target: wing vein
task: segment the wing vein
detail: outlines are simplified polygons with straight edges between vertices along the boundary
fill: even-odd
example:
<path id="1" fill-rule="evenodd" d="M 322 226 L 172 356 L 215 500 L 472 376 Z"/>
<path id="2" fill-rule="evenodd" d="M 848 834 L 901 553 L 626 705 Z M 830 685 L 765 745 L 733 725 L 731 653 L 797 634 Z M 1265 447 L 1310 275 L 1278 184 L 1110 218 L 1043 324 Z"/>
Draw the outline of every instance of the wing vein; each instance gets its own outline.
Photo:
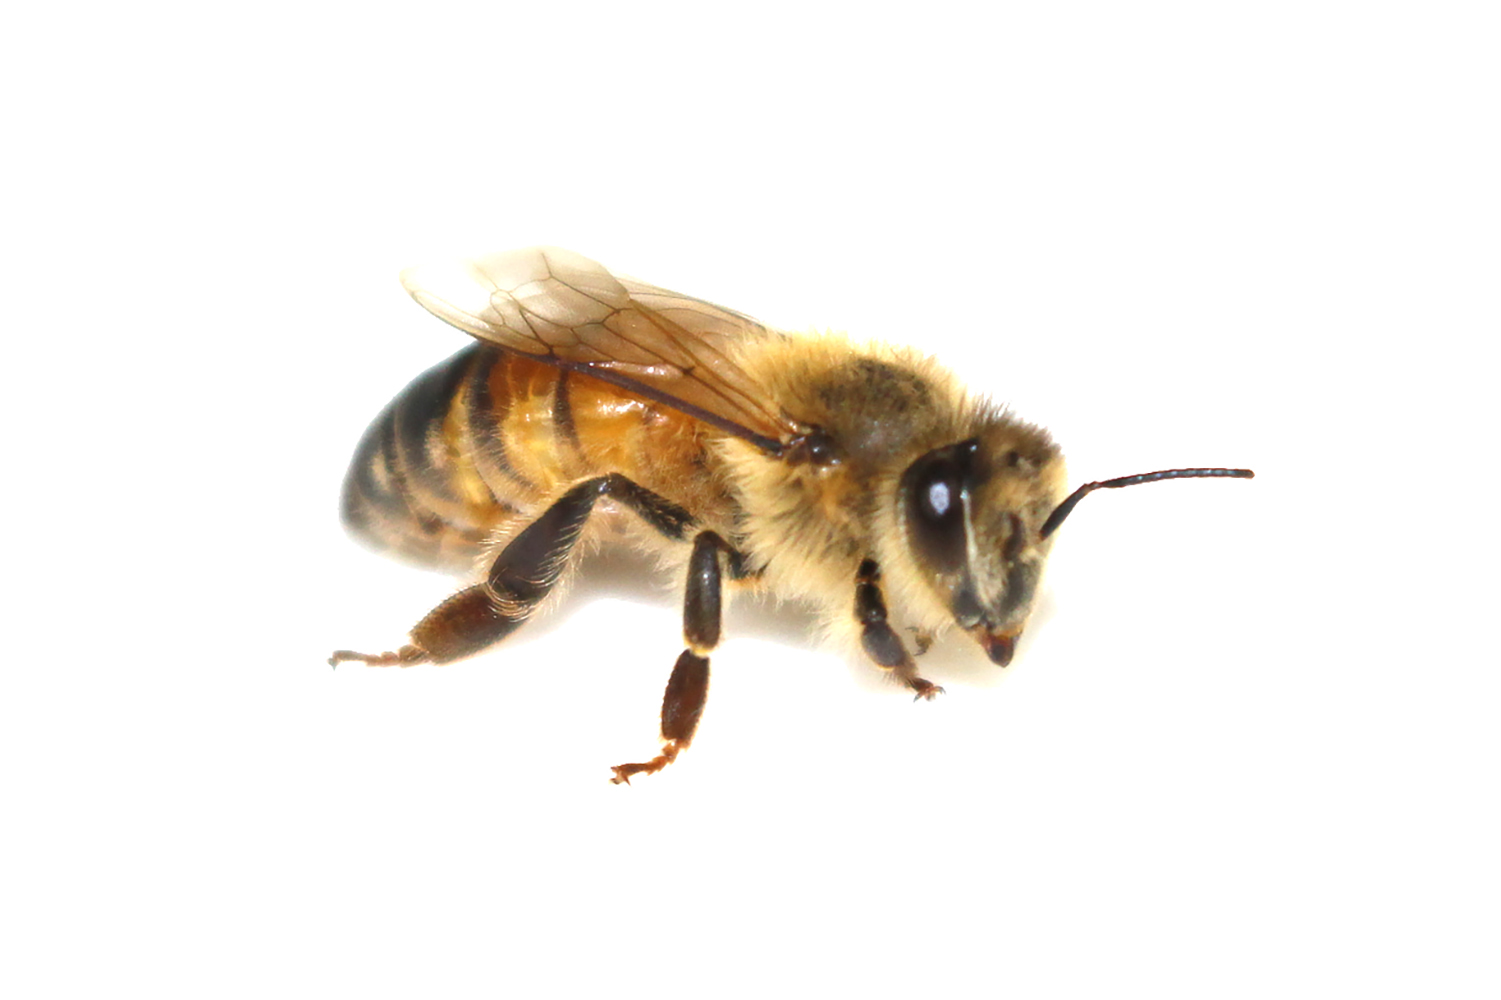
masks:
<path id="1" fill-rule="evenodd" d="M 403 274 L 403 283 L 420 304 L 451 324 L 483 340 L 580 375 L 595 378 L 678 411 L 776 455 L 784 452 L 784 442 L 802 430 L 732 358 L 729 346 L 777 336 L 750 317 L 701 300 L 614 275 L 598 263 L 563 249 L 547 247 L 493 254 L 455 266 L 416 269 Z"/>

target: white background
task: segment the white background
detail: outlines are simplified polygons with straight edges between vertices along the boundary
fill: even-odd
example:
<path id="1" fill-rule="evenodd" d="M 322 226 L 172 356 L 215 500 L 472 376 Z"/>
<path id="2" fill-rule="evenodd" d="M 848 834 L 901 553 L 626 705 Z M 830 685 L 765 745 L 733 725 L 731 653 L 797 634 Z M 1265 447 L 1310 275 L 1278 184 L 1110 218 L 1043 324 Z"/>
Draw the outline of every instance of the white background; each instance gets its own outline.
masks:
<path id="1" fill-rule="evenodd" d="M 883 14 L 818 4 L 655 10 L 500 3 L 382 13 L 367 5 L 126 6 L 12 14 L 5 35 L 4 299 L 8 603 L 0 762 L 0 989 L 8 996 L 728 996 L 1496 995 L 1498 923 L 1495 381 L 1498 269 L 1497 33 L 1480 4 L 925 4 Z M 1077 482 L 1180 464 L 1251 465 L 1256 481 L 1163 484 L 1089 498 L 1059 535 L 1041 611 L 1011 668 L 934 662 L 946 696 L 926 705 L 807 642 L 801 613 L 747 605 L 731 615 L 700 737 L 678 765 L 628 788 L 609 786 L 607 766 L 653 752 L 659 693 L 681 644 L 673 587 L 620 567 L 492 655 L 443 669 L 327 669 L 330 648 L 388 647 L 455 583 L 366 554 L 338 528 L 337 485 L 361 428 L 405 381 L 464 342 L 405 298 L 395 275 L 416 262 L 544 242 L 795 329 L 837 327 L 924 346 L 1061 440 Z"/>

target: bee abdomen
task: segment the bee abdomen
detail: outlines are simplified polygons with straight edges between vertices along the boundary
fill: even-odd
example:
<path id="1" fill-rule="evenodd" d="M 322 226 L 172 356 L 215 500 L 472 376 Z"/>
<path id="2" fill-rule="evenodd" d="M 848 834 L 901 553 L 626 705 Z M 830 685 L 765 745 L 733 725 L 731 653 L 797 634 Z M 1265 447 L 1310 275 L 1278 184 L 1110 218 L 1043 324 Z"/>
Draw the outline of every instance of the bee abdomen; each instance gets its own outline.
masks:
<path id="1" fill-rule="evenodd" d="M 360 442 L 343 487 L 343 519 L 348 529 L 371 546 L 435 568 L 468 570 L 503 529 L 512 529 L 588 477 L 615 473 L 699 516 L 716 515 L 718 524 L 731 518 L 723 492 L 696 482 L 707 459 L 701 428 L 690 417 L 656 406 L 615 387 L 485 343 L 475 343 L 416 378 L 375 418 Z M 649 530 L 661 531 L 648 516 Z"/>
<path id="2" fill-rule="evenodd" d="M 516 509 L 508 499 L 496 496 L 473 468 L 464 387 L 477 371 L 481 378 L 502 356 L 497 350 L 475 343 L 414 379 L 384 408 L 367 429 L 356 450 L 343 486 L 342 515 L 346 528 L 370 545 L 433 566 L 457 566 L 475 558 L 497 526 Z"/>

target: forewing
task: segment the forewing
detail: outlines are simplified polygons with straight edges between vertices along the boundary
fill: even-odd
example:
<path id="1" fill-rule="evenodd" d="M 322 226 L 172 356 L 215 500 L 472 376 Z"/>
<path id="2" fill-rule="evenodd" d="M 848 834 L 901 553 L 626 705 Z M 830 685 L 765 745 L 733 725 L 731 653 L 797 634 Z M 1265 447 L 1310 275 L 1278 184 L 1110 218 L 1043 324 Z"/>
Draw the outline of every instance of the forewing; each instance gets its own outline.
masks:
<path id="1" fill-rule="evenodd" d="M 732 341 L 778 335 L 742 314 L 631 279 L 619 277 L 592 260 L 566 250 L 544 247 L 503 252 L 456 264 L 415 268 L 402 273 L 402 284 L 422 306 L 449 323 L 481 339 L 569 370 L 581 371 L 707 421 L 774 451 L 797 429 L 729 356 Z"/>

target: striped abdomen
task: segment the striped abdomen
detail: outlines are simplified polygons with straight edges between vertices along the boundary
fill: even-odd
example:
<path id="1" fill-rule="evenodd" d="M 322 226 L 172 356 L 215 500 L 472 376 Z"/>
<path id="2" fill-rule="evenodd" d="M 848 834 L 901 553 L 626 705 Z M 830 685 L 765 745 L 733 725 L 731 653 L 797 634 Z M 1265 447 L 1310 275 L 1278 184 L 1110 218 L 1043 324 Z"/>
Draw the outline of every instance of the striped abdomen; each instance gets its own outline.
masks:
<path id="1" fill-rule="evenodd" d="M 492 537 L 519 518 L 532 516 L 576 481 L 615 471 L 715 522 L 726 514 L 726 495 L 706 472 L 705 438 L 714 432 L 689 417 L 628 395 L 615 387 L 477 342 L 416 378 L 372 421 L 357 449 L 344 484 L 342 511 L 346 527 L 367 542 L 425 564 L 456 568 L 470 565 Z"/>

